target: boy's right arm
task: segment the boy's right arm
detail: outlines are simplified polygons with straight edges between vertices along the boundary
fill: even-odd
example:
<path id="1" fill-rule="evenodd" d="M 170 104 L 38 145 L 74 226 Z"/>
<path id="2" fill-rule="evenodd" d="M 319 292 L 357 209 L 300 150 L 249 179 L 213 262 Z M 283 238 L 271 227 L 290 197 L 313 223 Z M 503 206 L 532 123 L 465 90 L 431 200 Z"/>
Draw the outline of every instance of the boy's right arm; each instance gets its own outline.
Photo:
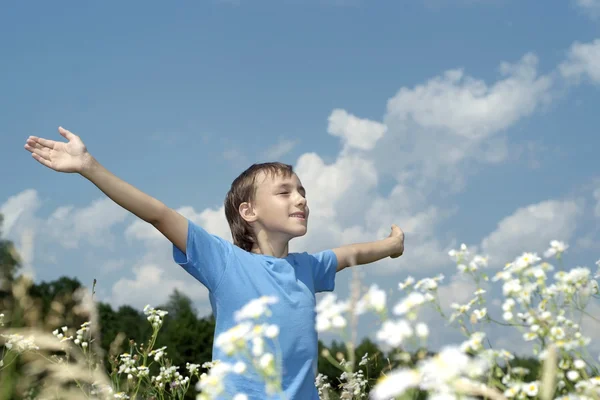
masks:
<path id="1" fill-rule="evenodd" d="M 93 183 L 113 201 L 140 218 L 156 227 L 165 237 L 185 254 L 188 231 L 188 219 L 158 200 L 148 195 L 112 174 L 88 153 L 86 147 L 78 136 L 60 127 L 58 132 L 70 142 L 66 143 L 30 136 L 27 140 L 25 148 L 32 153 L 33 158 L 47 167 L 59 172 L 78 173 Z"/>

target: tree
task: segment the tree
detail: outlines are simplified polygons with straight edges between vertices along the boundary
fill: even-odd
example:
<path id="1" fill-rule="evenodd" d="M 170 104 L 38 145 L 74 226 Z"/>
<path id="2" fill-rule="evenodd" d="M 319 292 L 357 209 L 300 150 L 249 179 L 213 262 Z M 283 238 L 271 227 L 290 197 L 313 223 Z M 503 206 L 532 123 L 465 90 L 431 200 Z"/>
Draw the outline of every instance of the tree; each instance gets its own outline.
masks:
<path id="1" fill-rule="evenodd" d="M 186 362 L 200 364 L 211 360 L 212 354 L 213 337 L 215 328 L 215 322 L 211 315 L 207 318 L 199 319 L 190 298 L 186 296 L 176 289 L 170 296 L 167 304 L 159 308 L 168 311 L 159 340 L 160 345 L 168 346 L 167 351 L 175 365 L 185 365 Z"/>
<path id="2" fill-rule="evenodd" d="M 2 223 L 3 225 L 3 217 L 0 213 L 0 300 L 8 296 L 10 292 L 10 288 L 16 277 L 17 272 L 21 266 L 21 262 L 12 242 L 3 238 Z"/>

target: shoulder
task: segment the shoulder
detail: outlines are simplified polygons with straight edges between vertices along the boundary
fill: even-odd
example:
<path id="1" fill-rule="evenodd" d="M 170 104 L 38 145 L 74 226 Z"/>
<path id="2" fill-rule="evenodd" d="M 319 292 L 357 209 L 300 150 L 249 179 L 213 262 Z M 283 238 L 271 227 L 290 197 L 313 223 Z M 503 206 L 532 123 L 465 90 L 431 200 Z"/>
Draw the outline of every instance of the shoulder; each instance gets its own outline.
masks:
<path id="1" fill-rule="evenodd" d="M 321 264 L 329 264 L 333 262 L 337 262 L 337 258 L 335 252 L 331 249 L 325 250 L 313 253 L 306 252 L 290 253 L 291 258 L 300 263 L 309 264 L 313 266 L 317 266 Z"/>
<path id="2" fill-rule="evenodd" d="M 287 258 L 291 261 L 295 262 L 296 263 L 303 264 L 312 263 L 313 261 L 313 257 L 307 252 L 291 252 L 293 253 L 289 253 Z"/>

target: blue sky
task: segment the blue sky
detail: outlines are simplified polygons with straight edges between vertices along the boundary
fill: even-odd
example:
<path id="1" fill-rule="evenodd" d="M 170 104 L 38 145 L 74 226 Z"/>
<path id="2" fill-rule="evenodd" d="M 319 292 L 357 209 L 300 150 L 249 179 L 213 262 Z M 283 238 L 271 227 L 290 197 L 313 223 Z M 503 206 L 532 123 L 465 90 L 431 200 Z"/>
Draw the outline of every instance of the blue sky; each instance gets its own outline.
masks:
<path id="1" fill-rule="evenodd" d="M 87 285 L 97 277 L 99 298 L 116 306 L 126 303 L 141 307 L 164 300 L 175 286 L 193 297 L 201 314 L 209 312 L 206 291 L 170 261 L 170 244 L 112 204 L 91 184 L 78 176 L 61 175 L 38 165 L 22 147 L 28 135 L 62 139 L 55 130 L 60 125 L 80 135 L 93 155 L 112 172 L 221 235 L 229 234 L 220 207 L 232 179 L 253 162 L 276 159 L 293 164 L 307 189 L 313 217 L 306 237 L 292 243 L 292 249 L 314 251 L 348 242 L 379 239 L 395 222 L 406 231 L 406 254 L 399 260 L 382 262 L 361 268 L 364 285 L 375 283 L 399 297 L 396 284 L 410 274 L 416 277 L 445 273 L 448 299 L 453 299 L 469 287 L 457 278 L 446 251 L 464 242 L 491 256 L 497 266 L 527 250 L 542 253 L 551 238 L 569 242 L 568 264 L 593 266 L 599 254 L 600 180 L 597 164 L 600 82 L 599 2 L 578 0 L 546 3 L 493 0 L 364 1 L 360 0 L 114 2 L 9 3 L 0 16 L 2 141 L 0 163 L 5 178 L 0 189 L 0 212 L 5 213 L 5 234 L 19 246 L 36 280 L 51 280 L 63 275 L 75 276 Z M 338 295 L 347 297 L 349 270 L 337 277 Z"/>

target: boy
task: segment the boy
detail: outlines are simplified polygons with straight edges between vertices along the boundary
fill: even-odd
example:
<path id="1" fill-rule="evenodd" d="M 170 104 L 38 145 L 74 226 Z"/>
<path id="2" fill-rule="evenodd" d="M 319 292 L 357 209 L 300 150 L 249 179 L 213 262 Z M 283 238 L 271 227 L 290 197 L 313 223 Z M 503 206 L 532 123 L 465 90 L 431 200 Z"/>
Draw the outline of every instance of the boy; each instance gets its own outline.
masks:
<path id="1" fill-rule="evenodd" d="M 116 203 L 155 227 L 172 243 L 174 260 L 207 288 L 216 323 L 215 337 L 236 325 L 234 313 L 251 300 L 264 296 L 277 296 L 278 302 L 271 306 L 270 322 L 280 327 L 278 340 L 283 371 L 282 385 L 286 398 L 302 400 L 319 399 L 314 382 L 318 355 L 317 336 L 315 326 L 315 292 L 334 290 L 335 273 L 350 266 L 370 263 L 389 256 L 393 258 L 401 256 L 404 249 L 404 233 L 394 224 L 390 236 L 380 241 L 345 246 L 313 254 L 288 252 L 289 241 L 306 233 L 309 214 L 305 191 L 290 165 L 278 163 L 255 164 L 234 180 L 225 200 L 225 213 L 232 232 L 234 244 L 210 234 L 167 206 L 111 174 L 92 157 L 79 137 L 59 126 L 59 133 L 67 139 L 67 143 L 32 137 L 27 138 L 25 147 L 39 163 L 59 172 L 79 173 L 94 184 Z M 232 394 L 242 392 L 254 399 L 265 399 L 264 384 L 242 375 L 233 375 L 227 379 L 227 390 Z M 230 362 L 229 357 L 214 346 L 212 358 Z"/>

